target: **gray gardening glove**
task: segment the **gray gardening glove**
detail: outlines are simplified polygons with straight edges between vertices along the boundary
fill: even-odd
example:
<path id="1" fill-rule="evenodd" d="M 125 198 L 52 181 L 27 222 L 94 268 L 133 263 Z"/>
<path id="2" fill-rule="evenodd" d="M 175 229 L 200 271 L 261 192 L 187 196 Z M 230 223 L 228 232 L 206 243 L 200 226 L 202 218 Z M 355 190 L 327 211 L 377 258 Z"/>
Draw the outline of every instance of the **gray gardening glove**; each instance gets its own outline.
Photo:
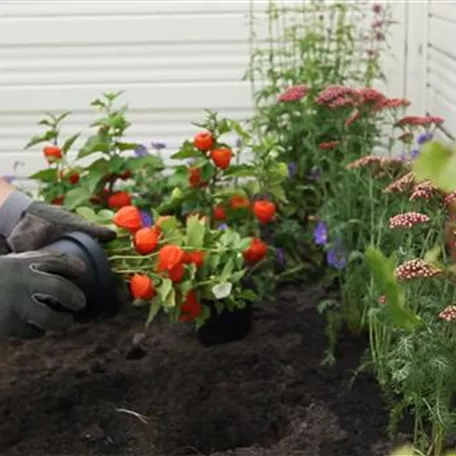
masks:
<path id="1" fill-rule="evenodd" d="M 0 338 L 6 338 L 10 337 L 28 339 L 41 336 L 48 330 L 63 330 L 69 328 L 73 322 L 72 312 L 79 311 L 85 307 L 86 301 L 83 292 L 68 279 L 80 277 L 84 272 L 84 264 L 79 260 L 64 254 L 55 254 L 43 251 L 37 251 L 18 254 L 10 254 L 0 257 Z"/>
<path id="2" fill-rule="evenodd" d="M 33 200 L 21 192 L 13 191 L 0 208 L 0 255 L 6 251 L 17 253 L 41 249 L 54 241 L 63 234 L 73 231 L 81 231 L 93 237 L 102 242 L 108 242 L 116 237 L 115 232 L 104 227 L 89 223 L 81 217 L 71 213 L 62 208 Z"/>

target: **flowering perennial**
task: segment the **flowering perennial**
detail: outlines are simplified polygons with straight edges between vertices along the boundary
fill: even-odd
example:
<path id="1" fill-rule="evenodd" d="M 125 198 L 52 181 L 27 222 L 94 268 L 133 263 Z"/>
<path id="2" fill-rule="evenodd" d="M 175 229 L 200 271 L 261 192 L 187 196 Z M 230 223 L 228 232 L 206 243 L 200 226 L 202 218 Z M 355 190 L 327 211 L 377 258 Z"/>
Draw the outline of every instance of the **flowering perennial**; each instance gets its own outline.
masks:
<path id="1" fill-rule="evenodd" d="M 405 213 L 402 213 L 392 217 L 389 220 L 389 226 L 391 229 L 400 228 L 411 228 L 416 225 L 429 222 L 430 218 L 426 215 L 421 213 L 415 212 L 409 212 Z"/>
<path id="2" fill-rule="evenodd" d="M 449 322 L 455 319 L 456 319 L 456 305 L 451 305 L 447 307 L 443 310 L 443 311 L 439 313 L 439 318 L 440 318 Z"/>
<path id="3" fill-rule="evenodd" d="M 396 278 L 404 280 L 409 280 L 417 278 L 430 278 L 435 277 L 441 275 L 443 271 L 440 269 L 422 259 L 413 259 L 403 263 L 396 268 L 395 272 Z"/>

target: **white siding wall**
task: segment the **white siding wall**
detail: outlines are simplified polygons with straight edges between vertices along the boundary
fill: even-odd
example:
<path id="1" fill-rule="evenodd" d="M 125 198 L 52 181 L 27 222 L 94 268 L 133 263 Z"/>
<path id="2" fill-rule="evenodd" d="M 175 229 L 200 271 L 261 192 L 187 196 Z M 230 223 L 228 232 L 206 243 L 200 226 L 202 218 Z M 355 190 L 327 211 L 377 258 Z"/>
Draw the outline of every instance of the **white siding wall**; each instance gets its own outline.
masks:
<path id="1" fill-rule="evenodd" d="M 218 110 L 223 115 L 239 119 L 245 118 L 251 110 L 250 83 L 241 81 L 249 59 L 248 22 L 249 0 L 199 0 L 99 1 L 69 0 L 41 1 L 1 0 L 0 5 L 0 156 L 0 174 L 11 173 L 14 163 L 19 160 L 25 164 L 19 171 L 24 176 L 45 165 L 38 149 L 21 150 L 30 136 L 40 131 L 36 124 L 44 111 L 60 112 L 66 110 L 74 112 L 65 125 L 64 134 L 85 130 L 95 115 L 89 104 L 93 98 L 107 91 L 126 90 L 122 99 L 132 107 L 130 118 L 133 124 L 129 132 L 130 139 L 148 144 L 153 140 L 168 143 L 170 153 L 196 129 L 190 123 L 201 120 L 205 108 Z M 397 97 L 404 94 L 404 61 L 405 27 L 400 25 L 395 28 L 392 46 L 394 54 L 386 64 L 389 92 Z M 406 3 L 394 4 L 395 18 L 401 22 L 406 16 Z M 255 0 L 255 11 L 267 6 L 267 1 Z"/>

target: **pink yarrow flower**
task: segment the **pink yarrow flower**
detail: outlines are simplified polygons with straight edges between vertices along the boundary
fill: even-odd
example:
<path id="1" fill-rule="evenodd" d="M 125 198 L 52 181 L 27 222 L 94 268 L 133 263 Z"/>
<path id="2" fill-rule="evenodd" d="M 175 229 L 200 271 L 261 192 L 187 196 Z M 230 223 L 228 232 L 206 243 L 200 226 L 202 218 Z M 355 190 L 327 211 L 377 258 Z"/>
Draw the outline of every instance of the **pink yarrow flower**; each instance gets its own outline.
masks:
<path id="1" fill-rule="evenodd" d="M 431 278 L 439 276 L 444 272 L 440 269 L 422 259 L 413 259 L 405 262 L 398 266 L 395 271 L 395 274 L 398 279 L 405 280 L 410 280 L 420 278 Z"/>
<path id="2" fill-rule="evenodd" d="M 389 220 L 389 226 L 391 229 L 404 228 L 411 228 L 416 225 L 426 223 L 430 221 L 430 219 L 427 215 L 417 212 L 405 212 L 407 213 L 402 213 L 392 217 Z"/>
<path id="3" fill-rule="evenodd" d="M 298 101 L 305 97 L 308 94 L 309 90 L 310 90 L 308 86 L 304 85 L 298 85 L 290 87 L 287 90 L 280 95 L 279 94 L 278 101 L 281 102 L 289 102 Z"/>
<path id="4" fill-rule="evenodd" d="M 451 305 L 447 307 L 441 312 L 440 312 L 438 316 L 442 319 L 449 322 L 455 320 L 456 318 L 456 305 Z"/>

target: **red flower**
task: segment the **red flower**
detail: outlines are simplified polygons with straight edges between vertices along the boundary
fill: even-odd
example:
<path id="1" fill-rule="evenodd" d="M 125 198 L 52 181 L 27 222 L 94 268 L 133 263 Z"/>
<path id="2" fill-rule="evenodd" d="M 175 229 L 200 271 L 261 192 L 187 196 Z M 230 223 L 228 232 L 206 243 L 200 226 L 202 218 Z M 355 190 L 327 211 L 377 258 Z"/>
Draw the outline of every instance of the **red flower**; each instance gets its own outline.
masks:
<path id="1" fill-rule="evenodd" d="M 137 231 L 142 227 L 142 223 L 141 216 L 139 209 L 133 206 L 125 206 L 116 213 L 114 217 L 114 222 L 118 227 L 129 230 L 133 232 Z"/>
<path id="2" fill-rule="evenodd" d="M 181 263 L 175 266 L 168 271 L 168 275 L 171 280 L 173 283 L 177 283 L 181 281 L 185 273 L 185 269 L 183 264 Z"/>
<path id="3" fill-rule="evenodd" d="M 152 253 L 156 249 L 158 245 L 158 239 L 159 237 L 155 229 L 148 227 L 139 229 L 135 234 L 134 239 L 134 244 L 136 249 L 139 254 L 146 255 Z"/>
<path id="4" fill-rule="evenodd" d="M 248 249 L 243 252 L 243 256 L 247 263 L 252 264 L 258 263 L 260 261 L 265 257 L 268 251 L 268 247 L 261 239 L 257 238 L 253 238 L 250 245 Z"/>
<path id="5" fill-rule="evenodd" d="M 197 295 L 195 290 L 190 290 L 187 295 L 185 301 L 181 304 L 180 309 L 181 314 L 179 318 L 181 322 L 182 321 L 191 321 L 195 319 L 202 314 L 202 305 L 199 303 Z"/>
<path id="6" fill-rule="evenodd" d="M 214 207 L 213 212 L 213 216 L 215 220 L 221 221 L 225 221 L 227 217 L 224 209 L 222 205 L 218 205 Z"/>
<path id="7" fill-rule="evenodd" d="M 223 170 L 228 168 L 230 164 L 233 155 L 231 150 L 227 148 L 218 148 L 220 149 L 215 149 L 211 151 L 211 158 L 216 166 L 221 169 Z"/>
<path id="8" fill-rule="evenodd" d="M 230 205 L 233 210 L 240 209 L 242 209 L 250 207 L 250 201 L 245 197 L 241 195 L 233 195 L 230 200 Z"/>
<path id="9" fill-rule="evenodd" d="M 202 182 L 201 172 L 201 168 L 198 168 L 192 167 L 188 169 L 189 175 L 189 183 L 192 188 L 196 188 L 200 186 Z"/>
<path id="10" fill-rule="evenodd" d="M 126 206 L 130 206 L 132 201 L 129 193 L 124 191 L 123 191 L 112 194 L 108 198 L 108 206 L 111 208 L 118 209 Z"/>
<path id="11" fill-rule="evenodd" d="M 405 116 L 396 122 L 396 126 L 401 127 L 406 125 L 413 126 L 419 126 L 428 127 L 434 124 L 439 125 L 445 121 L 442 117 L 430 116 Z"/>
<path id="12" fill-rule="evenodd" d="M 193 252 L 189 252 L 185 253 L 183 262 L 187 264 L 193 263 L 198 268 L 203 266 L 204 264 L 205 252 L 203 251 L 191 251 Z"/>
<path id="13" fill-rule="evenodd" d="M 345 86 L 337 85 L 329 86 L 321 92 L 320 92 L 315 101 L 318 104 L 324 105 L 332 102 L 338 98 L 345 97 L 349 97 L 353 95 L 354 91 L 352 88 Z"/>
<path id="14" fill-rule="evenodd" d="M 276 212 L 276 205 L 272 202 L 265 200 L 255 201 L 253 210 L 256 217 L 261 223 L 265 224 L 270 222 L 273 218 Z"/>
<path id="15" fill-rule="evenodd" d="M 54 145 L 48 145 L 43 148 L 43 154 L 46 159 L 48 163 L 52 163 L 56 161 L 61 159 L 63 155 L 62 156 L 62 151 L 58 146 Z"/>
<path id="16" fill-rule="evenodd" d="M 130 282 L 130 290 L 134 298 L 144 300 L 150 300 L 156 295 L 156 291 L 152 280 L 148 276 L 137 274 L 135 274 L 132 278 Z"/>
<path id="17" fill-rule="evenodd" d="M 213 147 L 214 141 L 213 135 L 209 132 L 201 132 L 197 134 L 196 134 L 194 138 L 194 144 L 196 148 L 204 152 L 208 151 L 209 150 Z"/>
<path id="18" fill-rule="evenodd" d="M 339 145 L 340 143 L 340 141 L 333 141 L 329 142 L 326 142 L 320 143 L 319 148 L 322 150 L 326 150 L 333 149 Z"/>
<path id="19" fill-rule="evenodd" d="M 63 205 L 64 201 L 64 196 L 59 196 L 55 198 L 51 201 L 51 204 L 58 206 L 59 206 Z"/>
<path id="20" fill-rule="evenodd" d="M 281 102 L 291 102 L 300 100 L 305 97 L 308 93 L 310 89 L 305 85 L 297 85 L 295 86 L 289 87 L 285 92 L 280 95 L 279 94 L 278 101 Z"/>
<path id="21" fill-rule="evenodd" d="M 158 271 L 170 271 L 178 265 L 183 263 L 184 257 L 184 252 L 179 246 L 175 245 L 167 245 L 162 248 L 159 252 L 159 256 Z"/>
<path id="22" fill-rule="evenodd" d="M 78 183 L 80 179 L 80 176 L 78 172 L 76 171 L 69 171 L 66 173 L 62 171 L 60 174 L 60 178 L 63 179 L 67 179 L 70 183 L 74 185 Z"/>

